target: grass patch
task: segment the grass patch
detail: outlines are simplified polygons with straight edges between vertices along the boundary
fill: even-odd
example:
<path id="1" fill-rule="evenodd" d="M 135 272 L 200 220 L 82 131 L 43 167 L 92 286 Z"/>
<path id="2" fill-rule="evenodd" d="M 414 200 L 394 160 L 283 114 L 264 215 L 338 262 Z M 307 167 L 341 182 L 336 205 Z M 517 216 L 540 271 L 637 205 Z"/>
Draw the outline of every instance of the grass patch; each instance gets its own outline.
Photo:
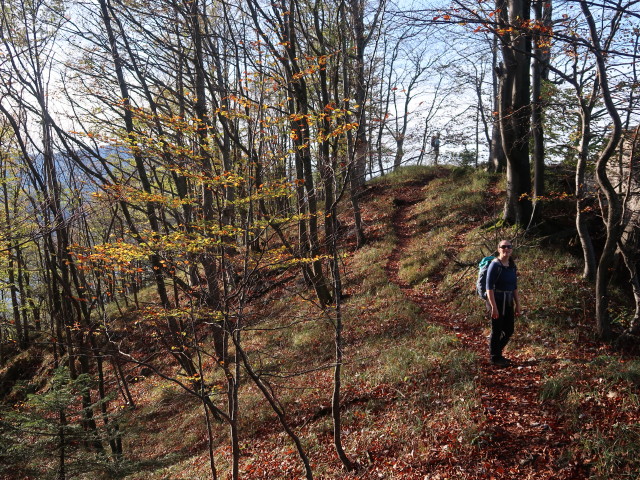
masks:
<path id="1" fill-rule="evenodd" d="M 377 362 L 378 366 L 368 380 L 371 384 L 388 383 L 394 384 L 406 382 L 416 377 L 421 382 L 435 373 L 448 369 L 446 365 L 450 360 L 448 355 L 453 345 L 457 343 L 457 338 L 447 334 L 438 326 L 422 324 L 414 333 L 414 339 L 409 346 L 406 342 L 379 349 L 380 355 Z"/>
<path id="2" fill-rule="evenodd" d="M 608 378 L 614 382 L 619 381 L 625 382 L 631 390 L 637 391 L 640 390 L 640 359 L 634 359 L 621 364 L 615 359 L 612 358 L 605 370 L 605 373 Z"/>
<path id="3" fill-rule="evenodd" d="M 450 231 L 440 228 L 431 231 L 424 235 L 413 239 L 407 248 L 407 253 L 404 258 L 400 261 L 399 270 L 399 276 L 401 280 L 411 285 L 416 285 L 426 280 L 435 274 L 440 272 L 441 266 L 446 257 L 446 250 L 442 248 L 450 235 Z"/>
<path id="4" fill-rule="evenodd" d="M 388 253 L 391 247 L 388 243 L 378 242 L 377 243 L 366 246 L 353 254 L 347 261 L 347 266 L 350 271 L 347 286 L 361 287 L 364 296 L 376 296 L 381 288 L 388 284 L 388 278 L 383 265 L 380 264 L 379 259 L 384 258 Z"/>
<path id="5" fill-rule="evenodd" d="M 552 401 L 561 403 L 565 401 L 571 392 L 577 388 L 579 377 L 580 379 L 579 372 L 574 368 L 562 371 L 562 373 L 554 377 L 548 378 L 543 384 L 540 391 L 540 399 L 543 401 Z"/>
<path id="6" fill-rule="evenodd" d="M 464 168 L 452 168 L 448 176 L 432 180 L 424 189 L 425 199 L 413 208 L 413 216 L 417 229 L 415 237 L 407 248 L 406 255 L 401 261 L 399 274 L 401 279 L 411 285 L 416 285 L 435 275 L 444 276 L 448 273 L 441 270 L 450 252 L 446 245 L 455 237 L 459 226 L 465 226 L 470 222 L 476 221 L 478 216 L 483 214 L 483 199 L 491 179 L 486 173 Z"/>
<path id="7" fill-rule="evenodd" d="M 640 470 L 640 424 L 623 420 L 634 417 L 639 407 L 638 396 L 640 373 L 640 362 L 636 360 L 622 363 L 619 359 L 609 356 L 600 356 L 583 365 L 569 364 L 562 370 L 545 381 L 541 390 L 541 399 L 554 404 L 569 420 L 576 433 L 577 442 L 571 447 L 572 455 L 581 457 L 590 468 L 592 478 L 602 480 L 612 478 L 635 478 Z"/>
<path id="8" fill-rule="evenodd" d="M 636 479 L 640 468 L 640 423 L 628 424 L 616 423 L 606 430 L 598 430 L 582 437 L 580 444 L 591 465 L 591 479 L 595 480 L 624 479 Z"/>
<path id="9" fill-rule="evenodd" d="M 488 174 L 470 169 L 453 168 L 449 176 L 442 176 L 431 181 L 425 188 L 425 200 L 417 206 L 416 211 L 418 225 L 442 226 L 450 229 L 452 225 L 463 225 L 476 220 L 478 216 L 485 214 L 484 198 L 491 178 Z"/>
<path id="10" fill-rule="evenodd" d="M 378 185 L 391 186 L 398 185 L 409 182 L 425 182 L 429 179 L 442 174 L 446 167 L 411 165 L 410 165 L 402 167 L 383 176 L 376 177 L 369 182 L 370 185 Z"/>
<path id="11" fill-rule="evenodd" d="M 382 383 L 396 384 L 414 380 L 426 385 L 433 383 L 435 377 L 441 379 L 448 388 L 455 388 L 459 384 L 465 384 L 474 380 L 477 374 L 477 359 L 474 353 L 460 348 L 459 339 L 447 333 L 440 327 L 432 325 L 423 324 L 412 333 L 412 341 L 388 346 L 386 342 L 379 342 L 377 349 L 379 353 L 376 369 L 367 377 L 367 381 L 374 385 Z"/>

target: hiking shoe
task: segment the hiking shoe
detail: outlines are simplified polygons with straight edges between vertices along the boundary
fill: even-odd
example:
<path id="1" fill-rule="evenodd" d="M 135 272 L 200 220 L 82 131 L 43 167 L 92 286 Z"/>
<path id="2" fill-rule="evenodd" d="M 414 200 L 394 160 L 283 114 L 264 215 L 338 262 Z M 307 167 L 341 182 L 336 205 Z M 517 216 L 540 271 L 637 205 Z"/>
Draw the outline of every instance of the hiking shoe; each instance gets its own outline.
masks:
<path id="1" fill-rule="evenodd" d="M 510 365 L 511 361 L 504 357 L 500 356 L 501 357 L 492 358 L 491 360 L 492 364 L 497 365 L 495 366 L 505 367 Z"/>

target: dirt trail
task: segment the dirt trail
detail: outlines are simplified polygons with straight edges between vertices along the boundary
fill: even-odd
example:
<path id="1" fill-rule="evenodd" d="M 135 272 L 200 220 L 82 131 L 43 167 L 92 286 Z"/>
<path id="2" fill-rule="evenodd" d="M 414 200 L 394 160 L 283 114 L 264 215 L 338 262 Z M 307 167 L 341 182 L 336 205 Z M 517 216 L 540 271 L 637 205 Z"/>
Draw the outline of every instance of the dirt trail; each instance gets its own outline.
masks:
<path id="1" fill-rule="evenodd" d="M 513 351 L 507 352 L 514 364 L 508 368 L 499 368 L 489 363 L 486 333 L 482 328 L 459 319 L 449 306 L 440 302 L 434 293 L 438 284 L 430 284 L 418 291 L 405 283 L 398 276 L 399 262 L 409 242 L 414 236 L 408 221 L 412 206 L 422 200 L 421 188 L 408 186 L 397 191 L 394 203 L 397 207 L 392 222 L 398 241 L 389 258 L 386 269 L 389 280 L 398 285 L 407 298 L 419 306 L 424 321 L 435 323 L 453 331 L 461 340 L 464 347 L 477 353 L 480 363 L 479 393 L 482 403 L 482 411 L 477 412 L 475 421 L 480 422 L 483 433 L 482 458 L 477 458 L 473 470 L 480 475 L 474 478 L 527 480 L 532 479 L 552 479 L 563 480 L 588 478 L 577 466 L 564 466 L 562 458 L 563 452 L 570 439 L 565 427 L 552 410 L 540 402 L 541 374 L 537 360 L 523 358 Z M 478 308 L 483 308 L 482 303 L 478 298 Z"/>

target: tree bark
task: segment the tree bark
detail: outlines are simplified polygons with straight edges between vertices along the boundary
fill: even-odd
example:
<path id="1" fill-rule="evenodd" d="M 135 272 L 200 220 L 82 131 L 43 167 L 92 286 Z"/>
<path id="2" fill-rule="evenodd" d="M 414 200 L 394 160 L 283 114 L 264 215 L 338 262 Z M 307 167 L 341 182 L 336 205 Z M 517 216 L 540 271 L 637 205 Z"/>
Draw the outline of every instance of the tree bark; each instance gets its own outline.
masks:
<path id="1" fill-rule="evenodd" d="M 598 335 L 603 339 L 609 339 L 612 333 L 608 308 L 609 304 L 608 285 L 611 274 L 610 268 L 613 263 L 617 245 L 622 233 L 622 207 L 619 195 L 611 183 L 607 171 L 609 159 L 613 156 L 621 138 L 622 130 L 622 123 L 614 102 L 609 88 L 604 55 L 596 25 L 586 0 L 580 0 L 580 5 L 588 25 L 592 44 L 592 49 L 596 59 L 598 78 L 604 102 L 612 123 L 612 131 L 608 143 L 597 159 L 596 166 L 596 177 L 599 185 L 607 200 L 607 210 L 605 218 L 606 236 L 605 244 L 598 265 L 596 276 L 596 315 Z"/>
<path id="2" fill-rule="evenodd" d="M 589 149 L 588 148 L 591 137 L 591 113 L 596 96 L 592 96 L 592 100 L 588 102 L 581 98 L 579 100 L 581 107 L 581 134 L 580 143 L 578 149 L 578 159 L 576 167 L 575 183 L 576 207 L 576 229 L 581 243 L 584 265 L 582 277 L 592 282 L 595 278 L 596 268 L 596 257 L 591 237 L 586 220 L 586 210 L 588 199 L 585 174 L 588 158 Z"/>
<path id="3" fill-rule="evenodd" d="M 26 317 L 20 307 L 20 302 L 18 298 L 18 285 L 16 277 L 16 267 L 15 263 L 17 247 L 14 243 L 13 238 L 13 232 L 12 217 L 10 209 L 11 203 L 9 199 L 7 176 L 7 167 L 5 162 L 2 163 L 2 185 L 4 204 L 6 240 L 9 248 L 7 263 L 7 272 L 10 291 L 11 306 L 19 349 L 24 350 L 28 348 L 28 328 L 26 324 Z"/>
<path id="4" fill-rule="evenodd" d="M 498 33 L 493 35 L 492 54 L 492 94 L 493 102 L 492 125 L 492 130 L 490 146 L 489 171 L 495 173 L 502 173 L 506 167 L 506 158 L 502 144 L 501 130 L 500 125 L 500 114 L 499 116 L 501 102 L 500 93 L 500 86 L 502 79 L 502 68 L 498 62 Z"/>
<path id="5" fill-rule="evenodd" d="M 353 186 L 358 189 L 364 185 L 366 177 L 366 164 L 368 143 L 366 134 L 367 130 L 367 120 L 365 106 L 367 98 L 368 86 L 366 78 L 364 54 L 369 39 L 365 33 L 364 16 L 364 10 L 365 2 L 362 0 L 349 0 L 349 5 L 352 21 L 354 40 L 355 55 L 354 59 L 355 63 L 355 70 L 353 78 L 355 84 L 354 93 L 356 109 L 356 120 L 358 124 L 356 132 L 354 150 Z"/>
<path id="6" fill-rule="evenodd" d="M 526 226 L 530 220 L 532 211 L 531 196 L 531 184 L 529 154 L 530 122 L 530 63 L 531 37 L 521 31 L 529 19 L 530 0 L 499 0 L 497 4 L 501 28 L 510 29 L 508 33 L 504 33 L 500 36 L 504 63 L 501 69 L 500 107 L 499 114 L 503 149 L 507 159 L 507 189 L 504 210 L 504 218 L 508 223 Z"/>
<path id="7" fill-rule="evenodd" d="M 543 42 L 547 39 L 541 35 L 541 30 L 543 23 L 543 3 L 548 0 L 533 0 L 536 25 L 536 32 L 533 37 L 534 47 L 534 51 L 532 71 L 532 112 L 531 125 L 533 141 L 533 157 L 534 169 L 533 200 L 537 207 L 536 212 L 536 216 L 540 217 L 540 211 L 539 198 L 544 196 L 545 192 L 545 180 L 544 176 L 545 168 L 545 153 L 543 119 L 543 104 L 542 91 L 543 73 L 545 70 L 544 62 L 545 60 Z"/>

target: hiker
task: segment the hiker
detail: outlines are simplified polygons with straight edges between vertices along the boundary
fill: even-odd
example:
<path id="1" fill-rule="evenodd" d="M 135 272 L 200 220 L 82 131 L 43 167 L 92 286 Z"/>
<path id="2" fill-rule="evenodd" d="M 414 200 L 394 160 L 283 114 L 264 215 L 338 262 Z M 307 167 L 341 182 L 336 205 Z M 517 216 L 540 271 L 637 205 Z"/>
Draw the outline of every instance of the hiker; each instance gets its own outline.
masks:
<path id="1" fill-rule="evenodd" d="M 501 240 L 498 245 L 498 257 L 491 262 L 487 271 L 486 282 L 486 292 L 487 308 L 491 318 L 491 333 L 489 342 L 491 359 L 492 363 L 499 366 L 506 366 L 510 364 L 509 360 L 502 355 L 504 349 L 514 331 L 515 316 L 520 315 L 521 311 L 517 287 L 517 268 L 512 258 L 513 246 L 509 240 Z"/>

